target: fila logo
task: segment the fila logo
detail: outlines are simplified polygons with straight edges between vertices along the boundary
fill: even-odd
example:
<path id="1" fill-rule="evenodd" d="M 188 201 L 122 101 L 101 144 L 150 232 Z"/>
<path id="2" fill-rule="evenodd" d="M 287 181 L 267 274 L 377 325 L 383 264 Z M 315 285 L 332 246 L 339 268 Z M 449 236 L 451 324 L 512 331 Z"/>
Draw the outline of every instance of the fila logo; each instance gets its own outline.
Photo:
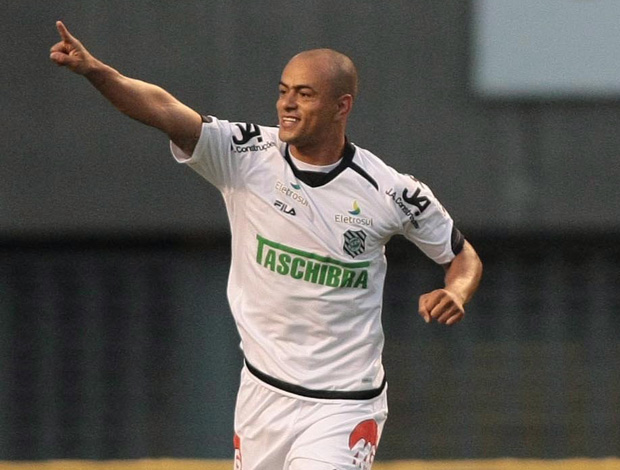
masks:
<path id="1" fill-rule="evenodd" d="M 281 201 L 277 200 L 274 202 L 274 206 L 276 207 L 282 212 L 289 215 L 296 216 L 296 212 L 294 208 L 289 206 Z"/>

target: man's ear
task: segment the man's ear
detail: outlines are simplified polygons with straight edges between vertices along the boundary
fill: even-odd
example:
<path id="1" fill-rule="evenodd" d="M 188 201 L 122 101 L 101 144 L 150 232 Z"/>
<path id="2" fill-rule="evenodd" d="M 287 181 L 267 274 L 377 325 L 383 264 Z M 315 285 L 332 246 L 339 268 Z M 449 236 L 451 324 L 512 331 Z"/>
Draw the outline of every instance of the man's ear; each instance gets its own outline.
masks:
<path id="1" fill-rule="evenodd" d="M 353 105 L 353 96 L 350 94 L 345 94 L 338 98 L 337 105 L 337 115 L 340 117 L 345 117 L 351 112 Z"/>

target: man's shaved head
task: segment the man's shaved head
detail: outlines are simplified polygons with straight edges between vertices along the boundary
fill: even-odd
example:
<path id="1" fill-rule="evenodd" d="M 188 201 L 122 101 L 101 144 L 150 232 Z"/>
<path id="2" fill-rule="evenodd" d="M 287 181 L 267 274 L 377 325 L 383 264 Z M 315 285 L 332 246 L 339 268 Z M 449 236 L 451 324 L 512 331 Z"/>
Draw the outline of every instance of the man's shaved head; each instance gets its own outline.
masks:
<path id="1" fill-rule="evenodd" d="M 352 60 L 348 56 L 331 49 L 324 48 L 320 49 L 313 49 L 299 53 L 292 58 L 289 63 L 298 60 L 309 60 L 315 62 L 317 67 L 322 68 L 324 73 L 327 73 L 332 86 L 335 98 L 349 93 L 355 99 L 358 91 L 358 76 L 356 68 Z"/>
<path id="2" fill-rule="evenodd" d="M 330 49 L 314 49 L 299 53 L 290 60 L 283 70 L 278 90 L 278 99 L 276 103 L 279 122 L 279 138 L 290 145 L 296 156 L 306 162 L 325 165 L 336 161 L 341 157 L 346 139 L 345 133 L 347 120 L 352 108 L 357 89 L 357 73 L 353 62 L 345 55 Z"/>

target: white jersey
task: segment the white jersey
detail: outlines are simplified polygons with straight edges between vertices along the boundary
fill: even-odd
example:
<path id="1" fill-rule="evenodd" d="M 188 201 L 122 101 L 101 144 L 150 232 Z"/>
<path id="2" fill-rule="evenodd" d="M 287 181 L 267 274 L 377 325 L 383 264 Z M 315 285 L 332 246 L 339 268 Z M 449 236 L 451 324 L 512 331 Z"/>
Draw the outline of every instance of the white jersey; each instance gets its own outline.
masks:
<path id="1" fill-rule="evenodd" d="M 241 346 L 247 362 L 255 369 L 279 381 L 312 390 L 353 392 L 379 388 L 384 380 L 382 353 L 384 338 L 381 322 L 382 298 L 386 267 L 384 246 L 393 235 L 401 233 L 437 263 L 448 263 L 455 257 L 453 221 L 426 185 L 411 176 L 400 174 L 367 151 L 348 142 L 339 166 L 327 173 L 312 173 L 299 170 L 290 157 L 287 144 L 279 140 L 277 128 L 230 122 L 209 117 L 203 125 L 200 138 L 192 155 L 188 156 L 172 144 L 173 154 L 178 161 L 185 163 L 219 189 L 225 201 L 232 232 L 232 259 L 227 295 L 241 339 Z"/>

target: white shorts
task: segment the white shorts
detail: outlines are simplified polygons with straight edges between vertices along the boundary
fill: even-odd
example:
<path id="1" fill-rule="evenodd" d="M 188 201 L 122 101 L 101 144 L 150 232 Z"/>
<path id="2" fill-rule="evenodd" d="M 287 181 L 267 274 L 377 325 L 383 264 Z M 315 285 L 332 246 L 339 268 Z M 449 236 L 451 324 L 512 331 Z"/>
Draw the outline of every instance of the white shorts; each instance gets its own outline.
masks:
<path id="1" fill-rule="evenodd" d="M 370 470 L 388 413 L 387 400 L 387 387 L 375 398 L 364 400 L 307 398 L 280 390 L 260 380 L 244 367 L 241 374 L 241 382 L 236 404 L 235 419 L 235 470 Z"/>

